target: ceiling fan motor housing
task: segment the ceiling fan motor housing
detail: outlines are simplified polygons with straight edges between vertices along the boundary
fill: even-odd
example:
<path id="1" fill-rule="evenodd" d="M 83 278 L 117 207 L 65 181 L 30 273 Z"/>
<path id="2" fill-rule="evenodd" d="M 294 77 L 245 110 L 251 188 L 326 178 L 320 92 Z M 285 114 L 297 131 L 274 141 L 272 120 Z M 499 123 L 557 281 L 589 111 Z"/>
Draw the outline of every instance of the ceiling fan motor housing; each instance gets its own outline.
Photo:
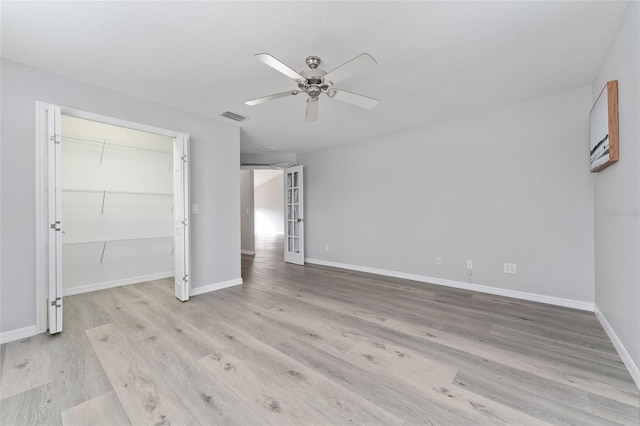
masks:
<path id="1" fill-rule="evenodd" d="M 318 97 L 322 92 L 326 92 L 330 85 L 331 84 L 327 82 L 322 78 L 327 74 L 325 71 L 318 68 L 311 68 L 300 72 L 300 73 L 306 80 L 298 80 L 298 86 L 300 90 L 306 93 L 311 97 Z M 316 58 L 319 64 L 319 58 L 315 57 L 306 58 L 309 65 L 309 58 Z"/>

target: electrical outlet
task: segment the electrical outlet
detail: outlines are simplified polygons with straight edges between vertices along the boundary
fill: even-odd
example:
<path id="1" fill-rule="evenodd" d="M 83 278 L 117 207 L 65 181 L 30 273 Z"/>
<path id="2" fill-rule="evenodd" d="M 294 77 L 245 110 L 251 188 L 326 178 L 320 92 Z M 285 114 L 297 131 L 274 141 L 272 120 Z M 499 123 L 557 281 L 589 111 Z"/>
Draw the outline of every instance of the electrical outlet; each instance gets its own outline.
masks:
<path id="1" fill-rule="evenodd" d="M 442 264 L 442 260 L 441 256 L 437 256 L 435 260 L 435 263 L 438 265 Z"/>
<path id="2" fill-rule="evenodd" d="M 504 263 L 504 273 L 512 274 L 516 274 L 516 264 L 514 263 Z"/>
<path id="3" fill-rule="evenodd" d="M 330 250 L 329 244 L 325 244 L 324 248 L 325 252 L 329 252 Z"/>
<path id="4" fill-rule="evenodd" d="M 473 261 L 471 260 L 467 260 L 467 269 L 473 269 Z"/>

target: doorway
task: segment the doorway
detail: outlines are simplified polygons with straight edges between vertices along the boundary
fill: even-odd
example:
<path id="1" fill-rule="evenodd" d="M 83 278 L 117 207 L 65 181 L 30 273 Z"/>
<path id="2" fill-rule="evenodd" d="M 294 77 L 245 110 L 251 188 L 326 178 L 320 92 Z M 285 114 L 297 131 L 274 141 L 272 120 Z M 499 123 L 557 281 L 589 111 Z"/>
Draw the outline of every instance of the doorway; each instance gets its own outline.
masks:
<path id="1" fill-rule="evenodd" d="M 283 170 L 255 170 L 253 183 L 254 189 L 254 233 L 257 238 L 267 238 L 284 235 L 284 213 L 283 174 Z"/>
<path id="2" fill-rule="evenodd" d="M 283 170 L 255 170 L 253 182 L 254 192 L 254 240 L 256 255 L 263 259 L 272 258 L 273 253 L 283 253 L 284 215 Z M 279 256 L 273 260 L 282 262 L 283 258 Z"/>
<path id="3" fill-rule="evenodd" d="M 130 284 L 174 277 L 173 216 L 173 138 L 156 134 L 69 116 L 63 114 L 61 118 L 62 185 L 62 216 L 64 220 L 62 231 L 63 295 L 65 296 Z"/>
<path id="4" fill-rule="evenodd" d="M 241 230 L 241 243 L 242 253 L 248 255 L 260 255 L 266 244 L 270 244 L 269 249 L 273 249 L 272 245 L 282 245 L 284 230 L 284 196 L 283 171 L 276 169 L 256 169 L 254 170 L 241 170 L 241 207 L 242 211 Z"/>
<path id="5" fill-rule="evenodd" d="M 241 246 L 242 254 L 249 255 L 256 255 L 261 245 L 266 243 L 270 253 L 274 252 L 274 244 L 280 247 L 284 254 L 284 262 L 304 265 L 304 199 L 303 166 L 299 165 L 292 166 L 282 169 L 242 166 L 240 173 L 241 191 Z"/>
<path id="6" fill-rule="evenodd" d="M 36 214 L 40 225 L 36 232 L 37 324 L 38 332 L 49 330 L 52 334 L 62 331 L 63 296 L 174 275 L 175 296 L 183 301 L 188 300 L 190 288 L 190 272 L 188 206 L 189 183 L 188 162 L 189 135 L 43 103 L 37 102 L 36 107 L 36 160 L 38 165 Z"/>

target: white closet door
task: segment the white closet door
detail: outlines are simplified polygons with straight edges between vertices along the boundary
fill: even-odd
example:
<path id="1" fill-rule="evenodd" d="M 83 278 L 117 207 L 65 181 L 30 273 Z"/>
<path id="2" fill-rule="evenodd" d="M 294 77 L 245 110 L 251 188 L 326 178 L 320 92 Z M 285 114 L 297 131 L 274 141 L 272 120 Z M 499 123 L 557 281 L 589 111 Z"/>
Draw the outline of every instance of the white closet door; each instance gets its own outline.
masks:
<path id="1" fill-rule="evenodd" d="M 175 295 L 179 300 L 184 301 L 189 300 L 191 278 L 190 273 L 189 224 L 189 158 L 188 154 L 189 140 L 188 135 L 181 135 L 174 139 L 174 213 L 175 274 Z"/>
<path id="2" fill-rule="evenodd" d="M 299 165 L 294 167 L 287 168 L 284 175 L 285 197 L 285 237 L 284 246 L 285 262 L 304 265 L 304 223 L 303 192 L 303 166 Z"/>
<path id="3" fill-rule="evenodd" d="M 49 106 L 47 112 L 47 153 L 48 163 L 47 167 L 48 177 L 48 185 L 47 189 L 48 197 L 48 286 L 49 290 L 47 298 L 49 330 L 51 334 L 62 332 L 63 306 L 62 273 L 62 262 L 61 201 L 61 117 L 60 106 Z"/>

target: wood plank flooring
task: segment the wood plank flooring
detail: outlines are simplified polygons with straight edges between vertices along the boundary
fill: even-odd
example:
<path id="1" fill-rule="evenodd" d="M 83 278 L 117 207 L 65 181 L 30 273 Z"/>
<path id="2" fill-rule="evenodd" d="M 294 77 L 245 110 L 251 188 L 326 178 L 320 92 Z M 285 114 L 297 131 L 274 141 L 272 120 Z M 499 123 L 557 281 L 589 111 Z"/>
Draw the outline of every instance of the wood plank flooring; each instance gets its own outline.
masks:
<path id="1" fill-rule="evenodd" d="M 197 296 L 184 304 L 175 298 L 171 279 L 144 283 L 65 298 L 64 332 L 56 337 L 45 334 L 0 346 L 0 425 L 245 425 L 440 424 L 444 425 L 509 424 L 640 425 L 640 394 L 608 338 L 592 313 L 380 276 L 316 266 L 301 267 L 282 263 L 282 238 L 258 240 L 256 257 L 243 256 L 242 272 L 245 285 Z"/>

